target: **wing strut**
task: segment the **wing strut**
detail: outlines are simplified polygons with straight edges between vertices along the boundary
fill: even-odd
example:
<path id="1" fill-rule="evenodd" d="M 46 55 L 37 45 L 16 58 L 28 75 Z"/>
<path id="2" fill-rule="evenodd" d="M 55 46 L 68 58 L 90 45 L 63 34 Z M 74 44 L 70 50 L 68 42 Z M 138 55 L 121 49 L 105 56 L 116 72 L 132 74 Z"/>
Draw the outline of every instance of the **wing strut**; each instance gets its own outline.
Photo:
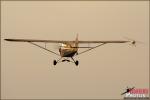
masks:
<path id="1" fill-rule="evenodd" d="M 102 43 L 98 45 L 89 49 L 88 49 L 77 54 L 76 56 L 89 51 L 96 48 L 101 46 L 107 43 Z"/>
<path id="2" fill-rule="evenodd" d="M 61 56 L 59 54 L 52 51 L 39 45 L 35 43 L 31 42 L 27 42 L 38 47 L 45 50 L 54 54 L 58 56 Z"/>

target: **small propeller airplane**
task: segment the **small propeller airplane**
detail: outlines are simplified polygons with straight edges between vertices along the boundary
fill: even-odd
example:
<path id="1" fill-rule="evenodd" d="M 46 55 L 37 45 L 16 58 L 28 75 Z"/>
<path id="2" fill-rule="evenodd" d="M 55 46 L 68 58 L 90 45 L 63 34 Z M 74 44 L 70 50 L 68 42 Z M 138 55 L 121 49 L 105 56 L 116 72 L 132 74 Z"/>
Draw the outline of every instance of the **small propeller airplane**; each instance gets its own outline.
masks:
<path id="1" fill-rule="evenodd" d="M 40 48 L 45 50 L 58 56 L 59 56 L 61 57 L 57 60 L 54 60 L 53 63 L 53 65 L 55 65 L 59 62 L 66 62 L 64 61 L 75 63 L 76 66 L 78 66 L 79 62 L 78 60 L 75 61 L 73 57 L 89 51 L 96 48 L 106 44 L 117 43 L 125 43 L 129 42 L 133 44 L 134 46 L 136 42 L 137 41 L 131 40 L 133 41 L 122 41 L 118 40 L 112 41 L 82 41 L 78 40 L 78 33 L 77 36 L 75 40 L 74 41 L 70 41 L 56 40 L 45 40 L 29 39 L 5 39 L 3 40 L 14 42 L 27 42 Z M 53 51 L 46 48 L 46 43 L 61 43 L 61 45 L 58 50 L 59 50 L 59 52 L 60 54 L 57 53 Z M 97 45 L 93 47 L 89 47 L 89 46 L 87 47 L 83 46 L 85 47 L 80 47 L 79 44 L 91 44 L 89 43 L 93 44 L 97 44 Z M 78 49 L 80 48 L 87 48 L 87 49 L 79 53 L 78 54 Z M 37 43 L 45 43 L 45 47 L 43 46 L 38 45 Z M 70 58 L 71 58 L 71 60 L 67 60 Z"/>
<path id="2" fill-rule="evenodd" d="M 131 91 L 136 87 L 129 88 L 127 87 L 126 91 L 121 94 L 122 95 L 123 95 L 130 92 Z"/>

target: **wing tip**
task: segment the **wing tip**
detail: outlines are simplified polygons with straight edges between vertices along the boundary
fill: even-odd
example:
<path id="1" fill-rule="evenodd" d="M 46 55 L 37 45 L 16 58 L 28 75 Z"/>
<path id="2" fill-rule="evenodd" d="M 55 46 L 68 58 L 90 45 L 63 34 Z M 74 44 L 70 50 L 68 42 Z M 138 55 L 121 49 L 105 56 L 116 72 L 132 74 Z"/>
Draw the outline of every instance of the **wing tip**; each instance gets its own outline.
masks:
<path id="1" fill-rule="evenodd" d="M 9 41 L 9 39 L 4 39 L 5 41 Z"/>
<path id="2" fill-rule="evenodd" d="M 11 39 L 3 39 L 6 41 L 14 41 Z"/>
<path id="3" fill-rule="evenodd" d="M 13 39 L 3 39 L 6 41 L 16 41 Z"/>

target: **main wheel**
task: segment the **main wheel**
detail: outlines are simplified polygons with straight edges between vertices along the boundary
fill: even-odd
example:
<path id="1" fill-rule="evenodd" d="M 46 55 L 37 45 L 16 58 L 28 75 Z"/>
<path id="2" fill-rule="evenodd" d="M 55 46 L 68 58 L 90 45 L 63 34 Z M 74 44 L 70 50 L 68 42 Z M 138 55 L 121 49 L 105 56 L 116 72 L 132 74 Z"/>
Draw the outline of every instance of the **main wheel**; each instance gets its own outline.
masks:
<path id="1" fill-rule="evenodd" d="M 57 61 L 55 59 L 53 62 L 53 65 L 56 65 L 57 63 Z"/>
<path id="2" fill-rule="evenodd" d="M 75 63 L 77 67 L 79 63 L 79 62 L 80 61 L 76 61 Z"/>

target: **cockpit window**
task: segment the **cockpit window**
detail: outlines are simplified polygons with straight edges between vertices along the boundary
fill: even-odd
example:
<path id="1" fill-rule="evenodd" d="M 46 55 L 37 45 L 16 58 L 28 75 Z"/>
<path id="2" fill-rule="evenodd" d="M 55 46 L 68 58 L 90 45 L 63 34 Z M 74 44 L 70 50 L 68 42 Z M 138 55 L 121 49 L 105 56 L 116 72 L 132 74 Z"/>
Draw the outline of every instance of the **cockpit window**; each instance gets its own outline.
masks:
<path id="1" fill-rule="evenodd" d="M 63 48 L 67 48 L 72 46 L 69 44 L 62 44 L 61 47 Z"/>

